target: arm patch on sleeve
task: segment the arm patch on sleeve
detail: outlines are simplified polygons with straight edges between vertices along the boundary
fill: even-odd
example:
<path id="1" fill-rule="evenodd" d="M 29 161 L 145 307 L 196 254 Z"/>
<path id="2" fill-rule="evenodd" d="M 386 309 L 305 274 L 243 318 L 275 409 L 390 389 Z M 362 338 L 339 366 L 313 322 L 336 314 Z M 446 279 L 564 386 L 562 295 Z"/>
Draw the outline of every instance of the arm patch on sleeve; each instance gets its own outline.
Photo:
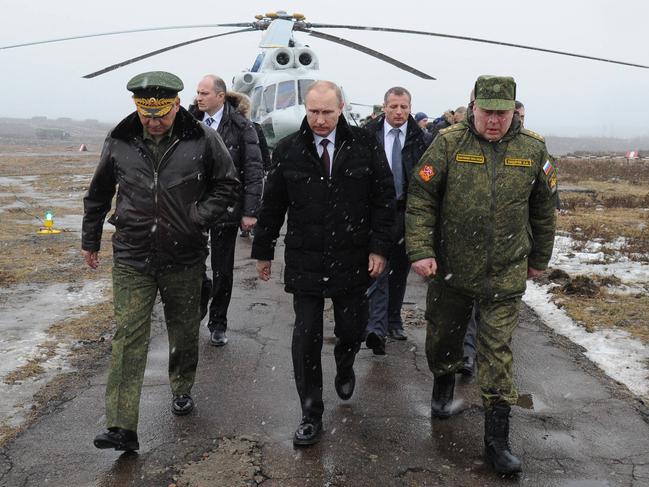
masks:
<path id="1" fill-rule="evenodd" d="M 421 168 L 418 174 L 421 179 L 425 182 L 429 182 L 435 175 L 436 173 L 434 167 L 430 164 L 424 164 Z"/>

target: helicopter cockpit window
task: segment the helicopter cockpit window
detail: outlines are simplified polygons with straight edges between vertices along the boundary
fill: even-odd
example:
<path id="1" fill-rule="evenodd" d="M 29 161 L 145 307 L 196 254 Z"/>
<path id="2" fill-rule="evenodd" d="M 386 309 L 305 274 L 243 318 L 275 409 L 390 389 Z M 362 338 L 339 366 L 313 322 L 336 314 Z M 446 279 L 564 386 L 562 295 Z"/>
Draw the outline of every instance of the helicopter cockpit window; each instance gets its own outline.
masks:
<path id="1" fill-rule="evenodd" d="M 302 105 L 303 103 L 304 105 L 304 96 L 308 87 L 316 80 L 308 79 L 299 79 L 298 82 L 298 104 Z"/>
<path id="2" fill-rule="evenodd" d="M 263 96 L 263 102 L 261 106 L 262 108 L 262 114 L 266 114 L 272 112 L 274 108 L 275 95 L 276 89 L 276 85 L 269 85 L 264 89 Z"/>
<path id="3" fill-rule="evenodd" d="M 262 109 L 261 105 L 262 97 L 262 86 L 258 86 L 253 89 L 251 100 L 251 104 L 253 111 L 251 114 L 251 118 L 255 120 L 261 115 Z"/>
<path id="4" fill-rule="evenodd" d="M 295 80 L 289 80 L 278 83 L 277 88 L 277 92 L 276 109 L 287 108 L 296 104 L 296 99 Z"/>

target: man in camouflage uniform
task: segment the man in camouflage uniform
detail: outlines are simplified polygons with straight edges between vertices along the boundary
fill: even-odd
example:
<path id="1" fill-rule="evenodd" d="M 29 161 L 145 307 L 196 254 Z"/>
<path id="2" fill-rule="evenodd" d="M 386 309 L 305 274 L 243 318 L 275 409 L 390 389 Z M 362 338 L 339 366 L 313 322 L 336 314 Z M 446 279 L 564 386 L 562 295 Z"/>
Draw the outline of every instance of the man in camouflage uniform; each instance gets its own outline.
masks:
<path id="1" fill-rule="evenodd" d="M 555 227 L 556 170 L 541 136 L 522 128 L 518 119 L 513 117 L 516 86 L 511 77 L 480 76 L 475 85 L 475 102 L 471 113 L 465 120 L 443 130 L 422 157 L 411 181 L 406 213 L 406 250 L 415 272 L 430 279 L 426 315 L 427 323 L 426 352 L 429 366 L 435 377 L 431 406 L 431 417 L 446 418 L 455 412 L 452 404 L 456 373 L 463 365 L 463 339 L 474 300 L 479 304 L 481 319 L 478 340 L 479 383 L 485 410 L 485 454 L 488 462 L 499 473 L 512 473 L 521 471 L 521 463 L 510 451 L 508 442 L 510 406 L 518 401 L 512 379 L 511 336 L 518 321 L 520 301 L 526 287 L 526 278 L 537 276 L 546 268 L 552 252 Z"/>
<path id="2" fill-rule="evenodd" d="M 131 451 L 139 448 L 137 433 L 140 398 L 147 357 L 152 311 L 157 294 L 161 295 L 169 341 L 169 375 L 173 397 L 170 410 L 178 416 L 192 412 L 194 403 L 190 395 L 198 362 L 199 300 L 207 248 L 207 230 L 238 198 L 239 183 L 228 150 L 216 132 L 203 126 L 181 107 L 177 93 L 183 89 L 183 82 L 171 73 L 156 71 L 137 75 L 128 82 L 127 89 L 132 91 L 136 110 L 117 125 L 107 136 L 98 165 L 84 200 L 84 214 L 82 228 L 82 254 L 88 266 L 97 269 L 103 225 L 117 188 L 115 211 L 108 221 L 116 227 L 113 237 L 113 296 L 116 331 L 112 341 L 112 359 L 106 387 L 106 419 L 108 431 L 95 436 L 94 443 L 97 448 Z"/>

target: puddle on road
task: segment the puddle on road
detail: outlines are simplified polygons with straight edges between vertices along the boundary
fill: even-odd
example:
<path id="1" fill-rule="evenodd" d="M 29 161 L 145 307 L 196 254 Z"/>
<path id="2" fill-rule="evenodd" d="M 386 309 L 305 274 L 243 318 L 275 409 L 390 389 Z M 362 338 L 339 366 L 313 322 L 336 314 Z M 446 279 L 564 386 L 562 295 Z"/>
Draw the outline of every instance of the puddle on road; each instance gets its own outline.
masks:
<path id="1" fill-rule="evenodd" d="M 537 396 L 531 393 L 526 393 L 522 394 L 519 394 L 518 400 L 516 405 L 522 408 L 532 410 L 539 412 L 540 411 L 547 410 L 548 406 Z"/>
<path id="2" fill-rule="evenodd" d="M 51 325 L 62 319 L 81 316 L 77 309 L 81 306 L 93 305 L 105 299 L 104 290 L 108 288 L 108 280 L 75 284 L 67 283 L 58 283 L 47 285 L 25 284 L 0 289 L 0 379 L 43 353 L 39 346 L 50 338 L 46 332 Z M 6 384 L 0 380 L 0 422 L 15 427 L 24 420 L 24 406 L 31 403 L 33 394 L 51 377 L 65 368 L 65 360 L 71 343 L 60 343 L 55 355 L 40 364 L 46 372 L 33 379 L 19 381 L 14 384 Z"/>

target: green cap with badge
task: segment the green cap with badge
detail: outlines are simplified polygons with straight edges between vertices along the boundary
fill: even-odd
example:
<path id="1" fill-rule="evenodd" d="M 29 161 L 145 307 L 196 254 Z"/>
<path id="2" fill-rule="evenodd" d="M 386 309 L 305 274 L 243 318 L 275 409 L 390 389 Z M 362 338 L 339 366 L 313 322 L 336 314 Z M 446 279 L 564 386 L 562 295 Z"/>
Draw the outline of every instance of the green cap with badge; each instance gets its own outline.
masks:
<path id="1" fill-rule="evenodd" d="M 485 110 L 515 110 L 516 86 L 515 80 L 511 77 L 506 77 L 483 75 L 478 78 L 475 84 L 475 105 Z"/>
<path id="2" fill-rule="evenodd" d="M 138 112 L 144 116 L 153 118 L 165 116 L 178 101 L 177 95 L 184 87 L 182 80 L 172 73 L 161 71 L 153 71 L 139 74 L 132 78 L 127 84 L 127 89 L 133 93 L 133 99 L 136 105 Z"/>
<path id="3" fill-rule="evenodd" d="M 175 96 L 179 92 L 183 90 L 184 86 L 182 80 L 177 76 L 171 73 L 162 71 L 153 71 L 139 74 L 133 77 L 127 84 L 127 90 L 132 92 L 137 96 L 147 96 L 162 97 Z"/>

